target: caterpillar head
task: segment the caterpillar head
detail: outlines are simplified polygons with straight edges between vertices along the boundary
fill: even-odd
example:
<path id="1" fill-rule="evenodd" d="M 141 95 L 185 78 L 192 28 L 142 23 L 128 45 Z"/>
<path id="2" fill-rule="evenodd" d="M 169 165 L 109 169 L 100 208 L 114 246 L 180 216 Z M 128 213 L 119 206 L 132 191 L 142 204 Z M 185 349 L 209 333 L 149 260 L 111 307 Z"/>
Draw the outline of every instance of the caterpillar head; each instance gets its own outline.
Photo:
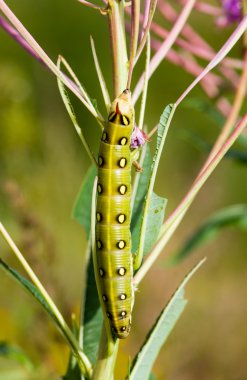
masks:
<path id="1" fill-rule="evenodd" d="M 130 90 L 126 89 L 112 102 L 109 114 L 108 120 L 117 124 L 119 124 L 122 126 L 127 126 L 131 124 L 132 123 L 133 125 L 134 113 L 134 109 L 131 103 L 131 94 Z"/>

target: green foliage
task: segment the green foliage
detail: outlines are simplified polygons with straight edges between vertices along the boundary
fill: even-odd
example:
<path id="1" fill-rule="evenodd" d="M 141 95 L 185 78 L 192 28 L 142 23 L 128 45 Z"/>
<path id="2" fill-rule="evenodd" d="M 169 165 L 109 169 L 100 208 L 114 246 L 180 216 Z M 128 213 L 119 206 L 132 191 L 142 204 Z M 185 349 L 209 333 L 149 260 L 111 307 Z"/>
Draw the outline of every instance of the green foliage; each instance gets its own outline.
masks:
<path id="1" fill-rule="evenodd" d="M 62 380 L 84 380 L 84 377 L 82 377 L 81 373 L 78 366 L 77 361 L 74 359 L 70 361 L 69 366 L 67 372 L 62 378 Z"/>
<path id="2" fill-rule="evenodd" d="M 40 291 L 31 283 L 24 277 L 15 270 L 9 266 L 1 259 L 0 260 L 0 267 L 3 269 L 22 286 L 40 303 L 43 308 L 49 315 L 55 323 L 56 327 L 60 330 L 65 339 L 72 349 L 75 349 L 75 345 L 71 338 L 70 333 L 70 332 L 67 327 L 64 323 L 64 322 L 58 319 L 48 303 L 44 298 Z"/>
<path id="3" fill-rule="evenodd" d="M 144 256 L 151 251 L 152 248 L 157 239 L 159 234 L 160 228 L 164 220 L 165 215 L 165 211 L 167 203 L 167 199 L 159 196 L 157 195 L 153 192 L 151 196 L 150 206 L 149 207 L 148 214 L 148 218 L 146 230 L 145 235 L 147 236 L 145 240 L 144 252 Z"/>
<path id="4" fill-rule="evenodd" d="M 147 191 L 150 177 L 151 173 L 151 154 L 149 144 L 145 148 L 145 155 L 142 167 L 144 172 L 139 175 L 138 186 L 135 197 L 133 205 L 132 217 L 131 222 L 131 231 L 132 245 L 133 253 L 137 251 L 139 243 L 140 235 L 141 222 L 143 217 L 143 205 Z"/>
<path id="5" fill-rule="evenodd" d="M 84 350 L 86 354 L 92 363 L 96 362 L 97 353 L 99 344 L 100 333 L 101 331 L 103 319 L 102 310 L 101 311 L 98 295 L 95 279 L 92 254 L 90 256 L 90 260 L 88 265 L 87 272 L 86 289 L 84 302 L 83 333 L 83 344 Z"/>
<path id="6" fill-rule="evenodd" d="M 72 211 L 72 215 L 75 220 L 84 227 L 86 234 L 87 240 L 89 239 L 91 227 L 91 212 L 92 192 L 94 180 L 97 173 L 97 169 L 96 169 L 95 165 L 91 165 L 82 184 L 78 194 Z"/>
<path id="7" fill-rule="evenodd" d="M 146 340 L 137 355 L 134 361 L 131 369 L 130 380 L 149 380 L 151 371 L 154 363 L 161 349 L 183 311 L 186 305 L 187 301 L 184 297 L 184 288 L 192 276 L 202 264 L 204 260 L 191 270 L 180 285 L 175 293 L 172 297 L 167 305 L 160 314 L 157 320 L 148 334 Z"/>
<path id="8" fill-rule="evenodd" d="M 247 230 L 247 204 L 241 204 L 227 207 L 219 211 L 211 216 L 196 230 L 190 238 L 186 241 L 181 250 L 176 253 L 171 260 L 171 264 L 176 264 L 189 255 L 190 253 L 201 245 L 216 237 L 221 231 L 223 229 L 227 227 L 233 227 Z"/>
<path id="9" fill-rule="evenodd" d="M 27 368 L 32 370 L 34 368 L 33 364 L 24 351 L 19 347 L 15 345 L 10 344 L 6 342 L 0 342 L 0 356 L 5 357 L 9 359 L 11 359 L 19 363 L 23 366 Z"/>
<path id="10" fill-rule="evenodd" d="M 212 121 L 217 125 L 221 127 L 223 124 L 225 119 L 222 115 L 208 99 L 193 98 L 192 96 L 192 98 L 188 98 L 183 101 L 182 106 L 183 107 L 192 109 L 204 114 Z"/>
<path id="11" fill-rule="evenodd" d="M 61 378 L 64 380 L 84 380 L 84 376 L 82 375 L 76 358 L 71 349 L 70 354 L 67 369 L 66 374 Z M 79 331 L 78 326 L 76 322 L 75 318 L 72 317 L 72 331 L 76 338 L 77 340 L 79 336 Z"/>
<path id="12" fill-rule="evenodd" d="M 102 326 L 103 317 L 99 302 L 94 272 L 93 261 L 91 250 L 91 245 L 89 242 L 89 256 L 86 271 L 86 277 L 85 282 L 86 284 L 83 302 L 83 309 L 82 326 L 81 326 L 83 337 L 83 343 L 84 351 L 92 363 L 95 363 L 98 349 L 100 333 Z M 93 164 L 89 169 L 76 199 L 72 214 L 75 219 L 84 227 L 88 241 L 90 240 L 91 220 L 91 214 L 92 194 L 94 181 L 97 171 L 96 167 Z"/>
<path id="13" fill-rule="evenodd" d="M 200 151 L 204 152 L 208 154 L 211 150 L 213 146 L 213 145 L 208 143 L 202 138 L 197 134 L 190 130 L 184 130 L 183 128 L 183 130 L 179 132 L 179 134 L 182 138 L 191 143 Z M 245 151 L 237 150 L 232 148 L 225 154 L 224 159 L 231 159 L 235 161 L 240 163 L 245 164 L 247 163 L 247 154 Z M 245 149 L 247 146 L 247 139 L 245 143 L 245 136 L 241 135 L 238 140 L 239 145 L 243 146 Z"/>
<path id="14" fill-rule="evenodd" d="M 143 214 L 141 219 L 140 236 L 137 252 L 134 263 L 134 269 L 138 269 L 140 267 L 144 253 L 147 253 L 153 246 L 156 241 L 160 231 L 160 228 L 164 219 L 165 208 L 167 201 L 163 198 L 156 196 L 153 192 L 154 184 L 162 151 L 164 146 L 169 127 L 176 107 L 177 106 L 171 104 L 166 106 L 160 118 L 157 133 L 156 149 L 153 158 L 150 174 L 148 181 L 145 185 L 147 189 L 143 204 Z M 153 232 L 153 235 L 148 235 L 147 231 Z"/>
<path id="15" fill-rule="evenodd" d="M 182 106 L 186 108 L 190 108 L 204 114 L 208 118 L 216 124 L 220 129 L 224 125 L 225 119 L 219 111 L 208 99 L 190 98 L 183 101 Z M 211 149 L 213 145 L 208 143 L 195 133 L 189 130 L 183 130 L 179 133 L 188 140 L 193 142 L 196 147 L 208 153 Z M 226 153 L 225 158 L 230 158 L 242 163 L 246 164 L 247 160 L 247 155 L 245 151 L 237 150 L 232 148 Z M 247 138 L 246 134 L 241 134 L 236 141 L 236 145 L 246 150 L 247 146 Z"/>
<path id="16" fill-rule="evenodd" d="M 147 147 L 143 167 L 143 172 L 140 177 L 137 190 L 133 208 L 133 215 L 131 223 L 132 245 L 133 252 L 137 251 L 140 240 L 140 233 L 142 222 L 144 215 L 144 211 L 143 206 L 150 181 L 151 171 L 151 160 L 150 149 L 148 145 Z M 159 196 L 152 192 L 151 199 L 148 212 L 147 223 L 145 234 L 144 247 L 143 255 L 145 256 L 151 249 L 155 243 L 159 234 L 159 231 L 164 219 L 165 211 L 167 200 L 164 198 Z"/>
<path id="17" fill-rule="evenodd" d="M 55 322 L 57 326 L 61 329 L 62 329 L 62 327 L 48 304 L 36 286 L 35 286 L 18 272 L 9 266 L 1 259 L 0 260 L 0 267 L 4 270 L 23 287 L 37 300 Z"/>

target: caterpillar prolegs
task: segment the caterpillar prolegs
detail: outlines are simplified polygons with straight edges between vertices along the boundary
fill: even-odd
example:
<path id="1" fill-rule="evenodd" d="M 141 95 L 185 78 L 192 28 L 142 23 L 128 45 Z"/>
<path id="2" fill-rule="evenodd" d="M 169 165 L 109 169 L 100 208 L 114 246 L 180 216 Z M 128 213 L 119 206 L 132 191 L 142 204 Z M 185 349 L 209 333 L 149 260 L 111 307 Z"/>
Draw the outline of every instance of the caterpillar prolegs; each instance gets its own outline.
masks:
<path id="1" fill-rule="evenodd" d="M 134 300 L 133 277 L 133 270 L 131 250 L 130 218 L 131 216 L 130 204 L 131 198 L 131 151 L 130 149 L 131 137 L 134 127 L 134 110 L 131 104 L 130 92 L 126 89 L 122 94 L 113 101 L 101 140 L 100 145 L 98 161 L 98 173 L 96 217 L 96 250 L 98 274 L 100 279 L 100 296 L 103 300 L 107 317 L 109 318 L 110 324 L 117 338 L 125 338 L 129 335 L 131 324 L 131 314 Z"/>

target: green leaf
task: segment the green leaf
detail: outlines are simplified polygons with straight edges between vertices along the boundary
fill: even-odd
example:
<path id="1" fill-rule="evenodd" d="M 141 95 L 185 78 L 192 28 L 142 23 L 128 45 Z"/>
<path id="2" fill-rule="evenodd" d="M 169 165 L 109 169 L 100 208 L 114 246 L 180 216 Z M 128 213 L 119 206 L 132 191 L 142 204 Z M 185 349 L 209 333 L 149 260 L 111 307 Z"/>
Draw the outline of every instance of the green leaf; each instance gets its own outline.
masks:
<path id="1" fill-rule="evenodd" d="M 84 310 L 83 336 L 83 345 L 85 353 L 93 364 L 96 362 L 97 355 L 99 343 L 103 320 L 102 312 L 100 306 L 94 273 L 93 260 L 91 253 L 87 271 L 87 277 L 85 297 Z"/>
<path id="2" fill-rule="evenodd" d="M 247 153 L 243 151 L 239 151 L 234 149 L 230 149 L 226 154 L 224 158 L 228 158 L 243 164 L 247 164 Z"/>
<path id="3" fill-rule="evenodd" d="M 140 236 L 137 253 L 134 262 L 134 269 L 136 270 L 140 267 L 143 258 L 144 252 L 148 252 L 155 242 L 159 234 L 159 230 L 162 224 L 164 217 L 165 206 L 167 201 L 159 197 L 155 196 L 153 192 L 154 184 L 157 173 L 159 163 L 166 138 L 168 131 L 176 106 L 177 105 L 171 105 L 166 106 L 160 118 L 158 127 L 157 136 L 156 148 L 151 168 L 151 174 L 149 180 L 148 187 L 143 206 L 143 214 L 141 222 Z M 153 209 L 154 211 L 158 210 L 159 215 L 156 215 L 160 224 L 154 225 L 155 231 L 155 240 L 150 235 L 148 238 L 153 240 L 147 244 L 146 240 L 147 236 L 147 228 L 148 228 L 153 231 L 153 227 L 150 229 L 150 223 L 153 223 L 152 219 L 153 217 Z M 155 224 L 157 221 L 155 217 Z"/>
<path id="4" fill-rule="evenodd" d="M 93 55 L 94 62 L 96 70 L 100 84 L 102 93 L 107 111 L 108 112 L 109 112 L 111 103 L 109 94 L 104 77 L 102 73 L 98 59 L 94 42 L 94 41 L 91 35 L 90 37 L 91 47 Z"/>
<path id="5" fill-rule="evenodd" d="M 179 132 L 180 136 L 185 140 L 191 143 L 200 151 L 208 153 L 210 152 L 213 146 L 213 145 L 208 143 L 198 135 L 197 134 L 190 130 L 184 130 L 184 129 Z M 240 163 L 246 164 L 247 162 L 247 153 L 244 151 L 237 150 L 233 149 L 230 149 L 225 155 L 223 159 L 231 159 L 236 161 Z"/>
<path id="6" fill-rule="evenodd" d="M 143 216 L 143 206 L 145 199 L 146 194 L 148 190 L 151 172 L 151 155 L 149 146 L 147 144 L 146 151 L 143 166 L 143 173 L 141 173 L 139 181 L 135 199 L 133 209 L 133 214 L 131 223 L 132 251 L 135 252 L 137 251 L 140 239 L 140 232 Z M 143 255 L 145 256 L 151 249 L 155 243 L 159 234 L 159 231 L 164 219 L 165 209 L 167 202 L 165 198 L 160 197 L 154 193 L 152 193 L 148 213 L 148 217 L 145 235 L 144 248 Z"/>
<path id="7" fill-rule="evenodd" d="M 148 380 L 154 363 L 158 355 L 160 350 L 166 341 L 173 328 L 181 315 L 186 305 L 187 301 L 184 297 L 184 288 L 192 276 L 202 264 L 204 261 L 203 259 L 199 264 L 190 271 L 172 297 L 167 305 L 162 311 L 160 315 L 150 331 L 143 346 L 142 346 L 133 363 L 131 371 L 130 380 Z"/>
<path id="8" fill-rule="evenodd" d="M 73 336 L 71 337 L 69 333 L 70 331 L 64 321 L 60 321 L 53 312 L 49 305 L 44 298 L 40 291 L 31 283 L 24 277 L 15 270 L 9 266 L 1 259 L 0 260 L 0 267 L 3 269 L 21 285 L 40 303 L 44 310 L 48 311 L 47 312 L 53 320 L 65 339 L 72 349 L 75 349 L 75 353 L 79 352 L 78 351 L 76 346 L 77 342 L 75 339 L 73 342 Z"/>
<path id="9" fill-rule="evenodd" d="M 225 119 L 224 118 L 222 114 L 217 110 L 213 104 L 205 99 L 193 98 L 187 98 L 181 103 L 182 107 L 187 108 L 189 108 L 198 111 L 200 114 L 203 113 L 210 119 L 218 126 L 222 127 L 223 124 Z"/>
<path id="10" fill-rule="evenodd" d="M 204 112 L 205 116 L 212 120 L 218 127 L 222 128 L 223 124 L 224 126 L 225 119 L 221 113 L 215 108 L 214 104 L 204 99 L 194 98 L 187 98 L 189 99 L 185 99 L 182 103 L 182 107 L 195 109 L 201 113 Z M 244 148 L 246 148 L 247 146 L 247 135 L 243 134 L 241 134 L 238 138 L 236 142 L 238 144 Z"/>
<path id="11" fill-rule="evenodd" d="M 10 344 L 6 342 L 0 342 L 0 356 L 10 359 L 14 360 L 19 363 L 25 367 L 30 370 L 34 369 L 34 366 L 30 359 L 23 350 L 19 347 L 15 345 Z"/>
<path id="12" fill-rule="evenodd" d="M 49 305 L 46 301 L 43 296 L 37 288 L 29 281 L 19 273 L 15 270 L 9 266 L 1 259 L 0 260 L 0 267 L 6 271 L 13 278 L 27 290 L 41 305 L 55 322 L 59 327 L 61 330 L 61 327 L 56 317 L 51 309 Z"/>
<path id="13" fill-rule="evenodd" d="M 172 257 L 169 263 L 176 264 L 186 257 L 196 248 L 208 241 L 213 239 L 220 233 L 223 228 L 230 227 L 235 227 L 243 229 L 247 229 L 247 204 L 241 204 L 227 207 L 219 211 L 208 218 L 193 234 L 186 242 L 182 248 Z"/>
<path id="14" fill-rule="evenodd" d="M 156 380 L 156 378 L 154 374 L 152 373 L 151 373 L 148 380 Z"/>
<path id="15" fill-rule="evenodd" d="M 92 255 L 91 249 L 91 245 L 89 242 L 88 263 L 86 273 L 86 278 L 85 295 L 83 299 L 83 309 L 82 313 L 83 315 L 80 328 L 81 331 L 84 351 L 92 363 L 96 362 L 97 353 L 102 325 L 103 318 L 98 297 L 98 294 L 95 279 Z M 97 173 L 95 166 L 91 166 L 82 185 L 78 195 L 76 199 L 72 214 L 75 219 L 81 224 L 82 224 L 86 232 L 87 239 L 90 241 L 91 219 L 92 191 L 93 191 L 94 180 Z"/>
<path id="16" fill-rule="evenodd" d="M 91 150 L 85 138 L 82 130 L 78 123 L 75 112 L 70 100 L 69 95 L 63 82 L 58 78 L 57 79 L 59 91 L 66 109 L 73 124 L 77 133 L 79 136 L 88 155 L 94 164 L 96 164 L 96 163 L 93 152 Z M 57 62 L 57 66 L 60 71 L 61 62 L 63 63 L 69 72 L 72 76 L 79 88 L 82 93 L 85 100 L 90 106 L 94 107 L 95 111 L 98 112 L 96 108 L 92 103 L 88 95 L 69 65 L 65 59 L 61 56 L 60 55 Z"/>
<path id="17" fill-rule="evenodd" d="M 143 205 L 148 188 L 151 172 L 151 156 L 150 149 L 149 145 L 147 145 L 144 159 L 142 167 L 143 167 L 143 172 L 139 176 L 138 188 L 137 189 L 134 201 L 133 208 L 131 223 L 132 249 L 135 253 L 138 248 L 140 236 L 140 231 L 143 212 Z"/>
<path id="18" fill-rule="evenodd" d="M 163 223 L 165 214 L 165 211 L 167 203 L 167 199 L 164 198 L 157 195 L 153 192 L 151 196 L 150 206 L 149 207 L 147 224 L 145 234 L 144 247 L 143 256 L 144 256 L 150 252 L 154 245 L 157 240 L 159 234 L 160 228 Z"/>
<path id="19" fill-rule="evenodd" d="M 72 213 L 73 218 L 80 224 L 83 226 L 86 233 L 87 239 L 89 239 L 90 232 L 91 226 L 91 207 L 92 191 L 93 187 L 94 179 L 97 173 L 97 169 L 93 164 L 89 169 L 76 198 Z"/>
<path id="20" fill-rule="evenodd" d="M 66 373 L 62 378 L 64 380 L 84 380 L 83 374 L 82 376 L 78 363 L 78 362 L 72 350 L 71 349 L 70 354 L 67 368 Z M 79 335 L 79 329 L 74 315 L 72 315 L 72 331 L 78 341 Z"/>
<path id="21" fill-rule="evenodd" d="M 73 359 L 70 363 L 69 368 L 68 366 L 67 373 L 61 378 L 64 380 L 81 380 L 85 379 L 83 378 L 78 365 L 75 358 L 73 358 Z"/>

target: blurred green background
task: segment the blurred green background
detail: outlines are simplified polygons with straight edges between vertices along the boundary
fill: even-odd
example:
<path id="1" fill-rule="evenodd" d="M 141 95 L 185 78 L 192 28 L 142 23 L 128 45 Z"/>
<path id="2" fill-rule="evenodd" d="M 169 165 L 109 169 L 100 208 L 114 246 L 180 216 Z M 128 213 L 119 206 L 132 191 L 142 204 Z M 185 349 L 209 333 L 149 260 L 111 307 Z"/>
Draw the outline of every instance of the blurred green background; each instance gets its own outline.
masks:
<path id="1" fill-rule="evenodd" d="M 73 312 L 78 316 L 83 279 L 83 264 L 85 248 L 85 235 L 81 228 L 71 217 L 73 202 L 90 163 L 67 115 L 59 95 L 55 78 L 15 43 L 5 32 L 0 30 L 0 209 L 1 219 L 54 298 L 68 320 Z M 209 215 L 224 206 L 246 202 L 247 196 L 246 167 L 230 160 L 224 160 L 200 193 L 174 237 L 137 292 L 133 328 L 130 338 L 121 344 L 122 348 L 116 379 L 123 379 L 127 370 L 129 354 L 133 357 L 159 313 L 187 271 L 202 257 L 207 256 L 208 260 L 193 279 L 187 290 L 187 297 L 191 301 L 160 355 L 154 369 L 157 379 L 178 380 L 204 379 L 217 380 L 247 380 L 247 331 L 246 327 L 247 309 L 246 293 L 247 281 L 247 238 L 245 232 L 230 228 L 221 233 L 217 239 L 198 249 L 187 259 L 175 268 L 165 266 L 165 258 L 180 247 L 193 230 Z M 111 65 L 107 21 L 103 16 L 73 1 L 43 0 L 34 3 L 28 0 L 8 1 L 8 4 L 53 60 L 60 54 L 67 59 L 92 97 L 97 99 L 100 110 L 104 112 L 99 86 L 97 81 L 90 49 L 89 36 L 93 36 L 106 80 L 111 90 Z M 1 272 L 0 301 L 0 339 L 21 346 L 37 367 L 33 375 L 13 360 L 0 359 L 0 380 L 58 379 L 65 369 L 68 351 L 49 319 L 35 302 L 6 275 Z M 185 138 L 183 132 L 190 131 L 197 134 L 210 143 L 218 133 L 218 126 L 205 115 L 195 110 L 181 107 L 176 114 L 169 134 L 156 184 L 156 193 L 169 198 L 167 214 L 175 207 L 188 189 L 207 156 Z M 165 105 L 175 100 L 192 80 L 191 76 L 165 61 L 150 82 L 146 121 L 150 129 L 156 124 Z M 190 18 L 197 31 L 218 49 L 232 29 L 218 30 L 211 19 L 198 14 Z M 81 125 L 94 150 L 98 150 L 99 129 L 95 122 L 77 100 L 72 98 Z M 6 245 L 1 238 L 1 256 L 15 268 L 21 269 Z M 198 86 L 190 97 L 207 98 Z M 136 80 L 142 68 L 142 61 L 136 69 Z M 242 50 L 238 47 L 234 51 L 234 56 L 240 56 Z"/>

